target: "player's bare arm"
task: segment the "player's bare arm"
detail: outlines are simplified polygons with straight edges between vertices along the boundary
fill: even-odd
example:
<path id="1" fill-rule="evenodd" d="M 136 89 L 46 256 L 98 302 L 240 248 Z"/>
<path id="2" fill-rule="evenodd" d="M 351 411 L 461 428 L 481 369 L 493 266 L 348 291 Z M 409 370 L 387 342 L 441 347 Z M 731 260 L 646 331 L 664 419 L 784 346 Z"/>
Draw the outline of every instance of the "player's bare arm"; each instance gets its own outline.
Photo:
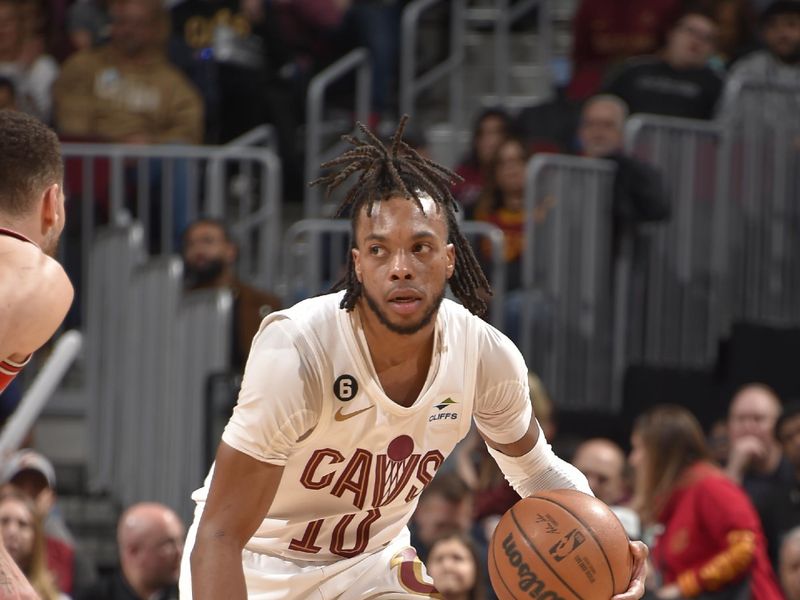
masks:
<path id="1" fill-rule="evenodd" d="M 198 527 L 197 538 L 191 556 L 191 565 L 193 596 L 195 600 L 216 600 L 223 597 L 232 600 L 242 600 L 247 597 L 242 562 L 242 549 L 257 530 L 272 502 L 283 472 L 283 467 L 259 461 L 221 442 L 216 457 L 215 467 L 207 502 Z"/>
<path id="2" fill-rule="evenodd" d="M 0 358 L 21 361 L 41 346 L 51 337 L 63 320 L 72 302 L 74 293 L 71 282 L 59 263 L 42 252 L 34 245 L 9 239 L 1 241 L 0 251 L 6 258 L 0 262 L 0 296 L 2 303 L 0 326 Z"/>

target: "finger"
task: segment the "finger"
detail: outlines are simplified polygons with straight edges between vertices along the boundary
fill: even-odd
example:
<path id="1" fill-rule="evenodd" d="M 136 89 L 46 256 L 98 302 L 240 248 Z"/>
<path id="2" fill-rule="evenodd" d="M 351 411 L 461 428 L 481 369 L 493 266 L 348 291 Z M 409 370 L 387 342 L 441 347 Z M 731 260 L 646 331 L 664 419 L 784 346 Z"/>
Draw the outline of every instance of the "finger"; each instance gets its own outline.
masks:
<path id="1" fill-rule="evenodd" d="M 610 600 L 639 600 L 644 594 L 645 586 L 642 578 L 634 577 L 627 591 L 621 594 L 616 595 Z"/>

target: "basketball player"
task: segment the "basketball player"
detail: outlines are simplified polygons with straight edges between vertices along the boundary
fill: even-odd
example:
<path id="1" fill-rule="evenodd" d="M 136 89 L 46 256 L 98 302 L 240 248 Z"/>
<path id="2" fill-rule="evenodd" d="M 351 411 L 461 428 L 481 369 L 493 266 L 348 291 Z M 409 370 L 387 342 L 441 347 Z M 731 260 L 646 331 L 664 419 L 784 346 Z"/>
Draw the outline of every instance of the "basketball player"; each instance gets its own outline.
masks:
<path id="1" fill-rule="evenodd" d="M 32 354 L 52 336 L 64 318 L 73 298 L 73 289 L 63 269 L 49 254 L 53 254 L 64 225 L 63 167 L 61 162 L 59 141 L 53 132 L 37 120 L 17 112 L 0 111 L 0 394 L 24 366 Z M 35 593 L 4 548 L 0 544 L 0 600 L 37 598 Z"/>
<path id="2" fill-rule="evenodd" d="M 404 119 L 388 149 L 363 126 L 367 141 L 346 138 L 355 147 L 323 167 L 343 166 L 341 171 L 317 181 L 334 188 L 355 172 L 361 173 L 338 212 L 352 215 L 353 248 L 340 292 L 307 300 L 265 318 L 253 342 L 238 402 L 204 487 L 193 495 L 198 507 L 188 537 L 181 577 L 181 599 L 244 599 L 385 600 L 438 597 L 410 543 L 406 525 L 422 492 L 455 444 L 467 434 L 473 416 L 492 454 L 516 490 L 523 496 L 548 488 L 574 488 L 590 492 L 585 477 L 552 453 L 531 410 L 526 364 L 510 340 L 479 318 L 489 286 L 457 224 L 450 187 L 455 174 L 420 156 L 401 140 Z M 641 598 L 645 547 L 639 543 L 631 548 L 637 569 L 629 590 L 617 600 Z M 462 305 L 443 299 L 447 283 Z"/>

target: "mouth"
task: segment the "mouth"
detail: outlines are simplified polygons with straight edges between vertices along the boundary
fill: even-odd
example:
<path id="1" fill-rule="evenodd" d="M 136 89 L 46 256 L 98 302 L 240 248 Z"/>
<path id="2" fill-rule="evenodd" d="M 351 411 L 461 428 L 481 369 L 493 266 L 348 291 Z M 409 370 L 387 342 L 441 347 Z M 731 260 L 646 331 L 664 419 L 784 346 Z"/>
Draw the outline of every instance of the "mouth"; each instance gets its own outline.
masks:
<path id="1" fill-rule="evenodd" d="M 400 315 L 408 315 L 413 313 L 422 305 L 422 298 L 419 294 L 412 290 L 399 290 L 389 295 L 388 302 L 394 312 Z"/>

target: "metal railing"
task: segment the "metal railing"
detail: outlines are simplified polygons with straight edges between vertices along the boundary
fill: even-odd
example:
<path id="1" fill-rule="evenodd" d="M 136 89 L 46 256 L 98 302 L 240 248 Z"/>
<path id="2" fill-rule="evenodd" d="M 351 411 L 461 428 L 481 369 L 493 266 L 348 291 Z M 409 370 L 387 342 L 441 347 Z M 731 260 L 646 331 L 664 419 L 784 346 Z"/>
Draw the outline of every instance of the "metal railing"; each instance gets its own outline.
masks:
<path id="1" fill-rule="evenodd" d="M 111 486 L 114 474 L 114 447 L 119 418 L 119 400 L 124 394 L 124 383 L 118 372 L 127 361 L 126 349 L 121 342 L 127 337 L 127 320 L 130 298 L 128 286 L 134 270 L 145 261 L 144 230 L 139 224 L 126 227 L 106 228 L 98 232 L 90 250 L 87 288 L 89 292 L 84 298 L 86 341 L 87 418 L 89 435 L 88 470 L 90 487 L 96 491 L 107 489 Z"/>
<path id="2" fill-rule="evenodd" d="M 738 77 L 729 78 L 724 89 L 717 118 L 726 127 L 756 122 L 770 124 L 776 127 L 797 128 L 798 115 L 800 115 L 800 87 L 767 81 L 768 74 L 763 74 L 763 79 L 751 80 Z"/>
<path id="3" fill-rule="evenodd" d="M 143 229 L 136 224 L 129 227 L 100 232 L 92 251 L 92 276 L 89 303 L 87 376 L 90 402 L 89 473 L 91 488 L 109 492 L 123 505 L 146 499 L 166 503 L 187 518 L 191 515 L 190 490 L 201 485 L 205 467 L 203 430 L 205 425 L 202 400 L 207 377 L 230 369 L 232 296 L 228 290 L 183 292 L 182 262 L 177 256 L 161 256 L 144 263 Z"/>
<path id="4" fill-rule="evenodd" d="M 70 210 L 66 236 L 71 253 L 65 257 L 66 264 L 79 286 L 78 294 L 84 296 L 89 250 L 97 227 L 108 224 L 125 225 L 133 216 L 143 223 L 146 246 L 154 253 L 170 253 L 178 248 L 181 234 L 187 224 L 201 215 L 225 218 L 238 235 L 240 243 L 240 274 L 265 287 L 270 287 L 277 277 L 277 260 L 281 227 L 281 164 L 275 153 L 266 148 L 243 146 L 142 146 L 107 144 L 68 144 L 62 145 L 66 168 L 65 185 Z M 254 132 L 247 141 L 267 140 L 268 128 Z"/>
<path id="5" fill-rule="evenodd" d="M 727 334 L 732 323 L 738 320 L 774 326 L 800 326 L 800 194 L 800 125 L 796 112 L 792 120 L 783 121 L 767 114 L 727 124 L 720 156 L 725 175 L 720 181 L 720 212 L 716 226 L 721 251 L 715 258 L 722 286 L 718 293 L 726 301 L 722 311 L 720 333 Z"/>
<path id="6" fill-rule="evenodd" d="M 304 219 L 294 223 L 285 233 L 283 266 L 284 278 L 279 291 L 287 305 L 311 296 L 325 292 L 344 275 L 350 250 L 350 221 L 343 219 Z M 504 236 L 499 228 L 489 223 L 470 221 L 460 223 L 462 233 L 473 243 L 481 239 L 487 240 L 492 249 L 492 259 L 487 277 L 495 292 L 490 307 L 491 323 L 502 329 L 505 298 L 505 264 L 503 260 Z"/>
<path id="7" fill-rule="evenodd" d="M 5 457 L 18 449 L 60 382 L 64 375 L 80 354 L 83 343 L 83 336 L 79 331 L 69 330 L 61 335 L 57 340 L 51 353 L 33 381 L 17 408 L 3 427 L 0 433 L 0 457 Z"/>
<path id="8" fill-rule="evenodd" d="M 400 61 L 399 103 L 401 114 L 415 115 L 415 103 L 420 94 L 446 78 L 449 86 L 449 99 L 447 120 L 454 132 L 460 131 L 464 121 L 463 67 L 465 55 L 465 0 L 453 0 L 446 2 L 439 0 L 415 0 L 404 8 L 401 24 L 402 38 Z M 447 57 L 440 63 L 431 67 L 424 73 L 418 75 L 417 42 L 420 19 L 424 13 L 438 5 L 447 5 L 450 12 L 449 51 Z"/>
<path id="9" fill-rule="evenodd" d="M 372 75 L 368 51 L 364 48 L 356 48 L 329 66 L 312 78 L 308 88 L 306 104 L 306 137 L 304 177 L 307 183 L 317 178 L 320 173 L 320 164 L 330 159 L 347 147 L 343 141 L 338 140 L 327 148 L 323 147 L 325 140 L 331 133 L 329 124 L 324 121 L 325 95 L 332 84 L 355 72 L 356 76 L 355 111 L 356 119 L 366 124 L 368 120 L 370 108 L 370 89 Z M 318 187 L 307 186 L 305 190 L 304 203 L 304 213 L 306 218 L 315 218 L 323 215 L 322 192 Z"/>
<path id="10" fill-rule="evenodd" d="M 552 394 L 559 399 L 559 406 L 571 409 L 594 409 L 612 412 L 621 405 L 619 359 L 615 359 L 614 336 L 614 308 L 612 287 L 612 186 L 615 168 L 612 162 L 577 157 L 539 154 L 532 158 L 527 167 L 525 198 L 525 244 L 522 269 L 523 297 L 520 307 L 520 347 L 531 369 L 541 377 Z"/>
<path id="11" fill-rule="evenodd" d="M 511 63 L 510 38 L 512 25 L 533 8 L 538 8 L 538 36 L 537 61 L 545 69 L 549 69 L 552 44 L 552 38 L 550 8 L 550 0 L 495 0 L 494 61 L 494 78 L 495 92 L 501 105 L 505 104 L 509 95 L 510 85 Z"/>
<path id="12" fill-rule="evenodd" d="M 646 237 L 640 236 L 635 250 L 637 260 L 644 261 L 637 275 L 645 280 L 636 301 L 642 305 L 633 307 L 628 355 L 630 361 L 665 366 L 705 368 L 715 361 L 719 330 L 720 298 L 714 296 L 719 284 L 712 262 L 723 250 L 713 228 L 723 200 L 718 194 L 721 180 L 730 176 L 720 163 L 722 132 L 717 125 L 704 121 L 649 115 L 631 117 L 626 126 L 626 148 L 631 155 L 658 168 L 668 182 L 671 211 L 670 220 L 653 228 Z"/>
<path id="13" fill-rule="evenodd" d="M 224 145 L 235 147 L 239 146 L 256 147 L 266 147 L 278 155 L 279 151 L 277 133 L 273 125 L 267 124 L 262 124 L 252 129 L 229 141 Z"/>

